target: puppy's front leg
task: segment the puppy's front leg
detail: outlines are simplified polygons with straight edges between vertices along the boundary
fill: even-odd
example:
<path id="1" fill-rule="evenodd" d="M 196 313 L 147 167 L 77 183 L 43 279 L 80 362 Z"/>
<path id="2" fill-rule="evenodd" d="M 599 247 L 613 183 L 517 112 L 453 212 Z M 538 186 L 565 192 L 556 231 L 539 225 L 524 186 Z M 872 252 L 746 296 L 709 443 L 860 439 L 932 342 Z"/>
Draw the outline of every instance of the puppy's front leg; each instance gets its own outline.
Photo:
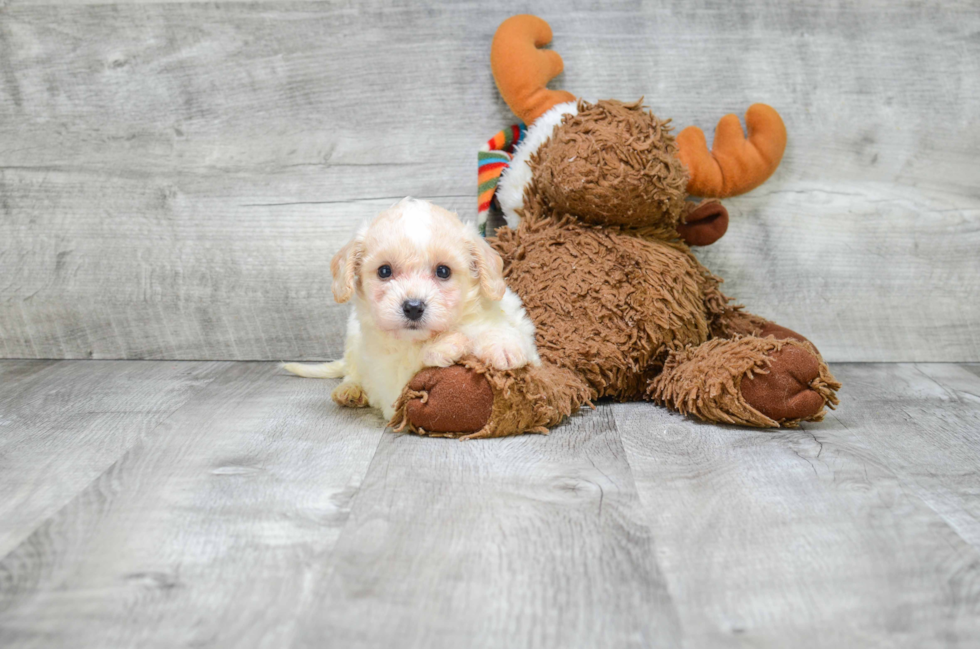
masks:
<path id="1" fill-rule="evenodd" d="M 529 361 L 528 355 L 523 346 L 519 337 L 508 333 L 486 331 L 475 344 L 473 353 L 481 360 L 495 368 L 501 370 L 515 369 L 526 365 Z"/>
<path id="2" fill-rule="evenodd" d="M 424 346 L 422 360 L 423 364 L 428 367 L 447 367 L 454 364 L 471 350 L 472 345 L 468 337 L 459 332 L 442 336 Z"/>

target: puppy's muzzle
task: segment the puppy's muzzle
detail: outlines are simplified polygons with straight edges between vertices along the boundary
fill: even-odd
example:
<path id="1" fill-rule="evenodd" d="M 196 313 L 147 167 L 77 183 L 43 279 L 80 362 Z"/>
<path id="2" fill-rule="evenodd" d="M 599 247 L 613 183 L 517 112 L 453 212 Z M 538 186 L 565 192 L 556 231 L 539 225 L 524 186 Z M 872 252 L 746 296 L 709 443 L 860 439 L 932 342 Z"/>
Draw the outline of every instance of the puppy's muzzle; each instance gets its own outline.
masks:
<path id="1" fill-rule="evenodd" d="M 411 299 L 403 301 L 402 305 L 402 309 L 405 316 L 408 320 L 415 322 L 419 321 L 423 316 L 425 309 L 425 304 L 422 300 L 416 299 Z"/>

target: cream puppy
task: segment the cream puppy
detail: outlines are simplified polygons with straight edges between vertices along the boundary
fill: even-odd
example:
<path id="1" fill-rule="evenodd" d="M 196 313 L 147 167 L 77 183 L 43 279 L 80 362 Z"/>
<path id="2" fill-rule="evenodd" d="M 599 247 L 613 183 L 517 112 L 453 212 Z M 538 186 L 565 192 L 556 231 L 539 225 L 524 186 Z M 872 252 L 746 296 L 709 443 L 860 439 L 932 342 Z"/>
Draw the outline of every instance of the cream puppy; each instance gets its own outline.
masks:
<path id="1" fill-rule="evenodd" d="M 528 364 L 541 364 L 534 342 L 534 327 L 517 295 L 504 286 L 501 259 L 472 226 L 465 226 L 455 214 L 426 201 L 406 197 L 360 229 L 352 241 L 342 248 L 331 261 L 335 301 L 343 303 L 353 298 L 343 360 L 318 365 L 284 364 L 284 369 L 303 377 L 344 379 L 331 395 L 342 406 L 379 408 L 389 420 L 394 414 L 394 403 L 410 379 L 425 366 L 446 367 L 469 353 L 497 369 L 513 369 Z"/>

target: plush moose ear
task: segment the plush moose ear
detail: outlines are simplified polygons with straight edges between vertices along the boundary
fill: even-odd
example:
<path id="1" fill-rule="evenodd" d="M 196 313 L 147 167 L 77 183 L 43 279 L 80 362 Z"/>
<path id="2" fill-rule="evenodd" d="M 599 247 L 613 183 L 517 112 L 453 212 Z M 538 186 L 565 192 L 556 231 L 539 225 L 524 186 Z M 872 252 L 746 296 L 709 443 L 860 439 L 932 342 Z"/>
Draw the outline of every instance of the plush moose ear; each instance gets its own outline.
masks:
<path id="1" fill-rule="evenodd" d="M 688 213 L 684 223 L 678 224 L 677 230 L 681 237 L 688 245 L 697 246 L 703 246 L 712 244 L 721 238 L 727 230 L 729 219 L 727 211 L 718 201 L 707 200 L 702 202 Z"/>
<path id="2" fill-rule="evenodd" d="M 501 258 L 478 233 L 473 232 L 470 237 L 471 269 L 474 275 L 478 279 L 481 291 L 489 300 L 498 301 L 502 299 L 506 290 L 506 285 L 503 278 L 503 263 Z"/>
<path id="3" fill-rule="evenodd" d="M 364 247 L 362 238 L 358 236 L 338 251 L 331 261 L 331 272 L 333 277 L 332 290 L 336 302 L 341 303 L 347 302 L 352 296 L 355 289 L 356 278 L 360 268 Z"/>

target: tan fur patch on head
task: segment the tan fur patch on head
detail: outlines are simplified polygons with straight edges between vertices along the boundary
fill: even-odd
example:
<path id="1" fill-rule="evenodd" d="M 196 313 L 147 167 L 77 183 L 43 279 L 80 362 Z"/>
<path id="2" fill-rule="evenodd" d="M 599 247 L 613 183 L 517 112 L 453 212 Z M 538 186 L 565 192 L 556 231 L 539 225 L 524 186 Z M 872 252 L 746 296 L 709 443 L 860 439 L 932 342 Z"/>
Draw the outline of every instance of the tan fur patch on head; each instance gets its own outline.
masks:
<path id="1" fill-rule="evenodd" d="M 358 246 L 357 290 L 358 306 L 364 316 L 362 322 L 369 322 L 378 329 L 403 339 L 422 340 L 454 328 L 468 310 L 480 307 L 479 292 L 484 283 L 494 287 L 493 270 L 499 275 L 499 260 L 495 266 L 481 257 L 479 267 L 489 269 L 479 274 L 472 250 L 475 241 L 486 249 L 486 253 L 496 258 L 472 227 L 465 226 L 456 215 L 427 201 L 407 198 L 381 213 L 368 225 L 361 230 L 355 240 Z M 404 309 L 408 300 L 420 302 L 424 311 L 420 319 L 409 320 Z M 437 273 L 440 266 L 447 267 L 449 275 L 440 279 Z M 504 289 L 503 280 L 498 279 L 501 294 Z M 385 267 L 384 277 L 378 273 Z"/>
<path id="2" fill-rule="evenodd" d="M 590 223 L 633 226 L 664 226 L 665 231 L 671 231 L 685 212 L 687 173 L 678 156 L 678 149 L 670 132 L 669 121 L 662 121 L 643 109 L 640 101 L 628 105 L 611 99 L 592 104 L 580 101 L 577 115 L 567 115 L 551 137 L 529 161 L 534 176 L 528 193 L 541 195 L 555 211 L 574 215 Z"/>

